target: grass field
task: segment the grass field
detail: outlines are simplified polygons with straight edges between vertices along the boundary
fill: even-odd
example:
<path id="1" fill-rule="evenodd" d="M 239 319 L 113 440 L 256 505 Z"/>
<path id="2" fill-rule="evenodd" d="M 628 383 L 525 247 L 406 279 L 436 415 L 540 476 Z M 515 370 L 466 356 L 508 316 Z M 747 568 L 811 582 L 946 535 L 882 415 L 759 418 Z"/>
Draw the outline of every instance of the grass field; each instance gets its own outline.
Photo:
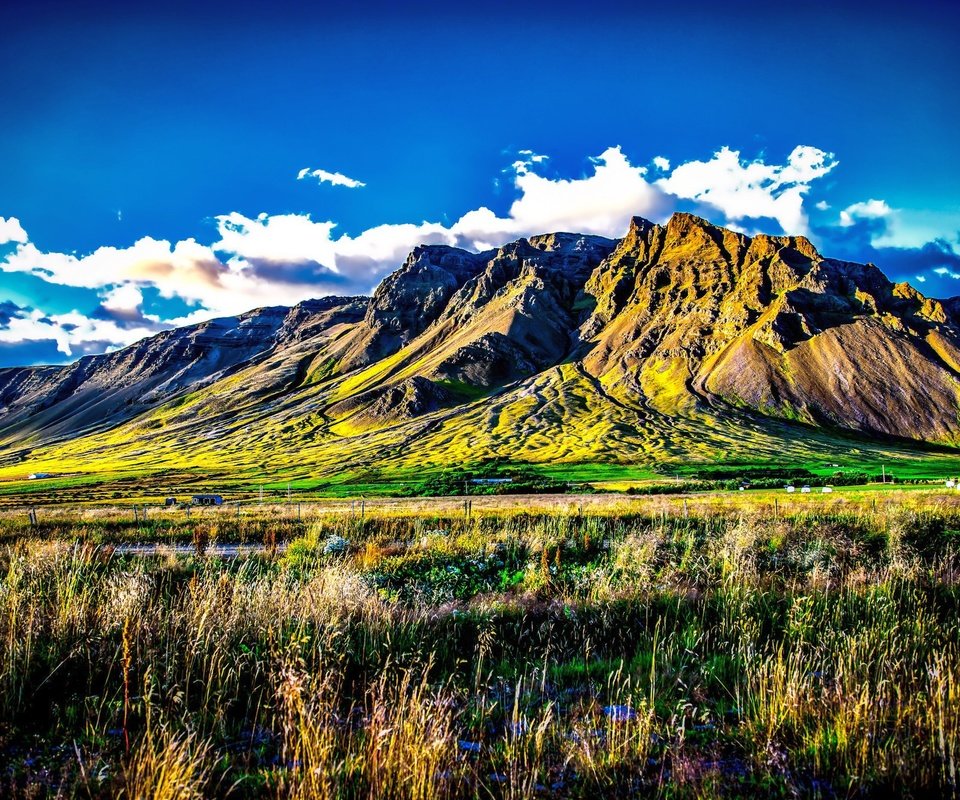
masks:
<path id="1" fill-rule="evenodd" d="M 453 468 L 466 468 L 482 474 L 491 469 L 511 469 L 603 492 L 623 492 L 631 488 L 654 487 L 695 478 L 709 481 L 714 474 L 733 476 L 740 472 L 769 472 L 773 476 L 786 469 L 800 469 L 817 478 L 851 475 L 887 476 L 900 481 L 916 481 L 942 485 L 946 478 L 960 476 L 960 457 L 950 452 L 934 453 L 889 449 L 860 453 L 836 460 L 809 458 L 795 462 L 741 461 L 712 464 L 689 462 L 643 464 L 500 462 L 454 462 L 444 467 L 431 466 L 363 468 L 314 475 L 308 467 L 301 471 L 276 469 L 261 472 L 227 466 L 204 468 L 93 468 L 86 464 L 76 468 L 68 461 L 49 476 L 30 480 L 24 472 L 11 467 L 0 468 L 0 509 L 37 505 L 100 505 L 118 503 L 159 503 L 169 496 L 187 499 L 191 494 L 209 492 L 221 494 L 230 502 L 248 502 L 262 498 L 269 502 L 291 500 L 304 502 L 340 498 L 384 498 L 403 494 L 413 486 Z M 887 490 L 879 482 L 869 490 Z"/>
<path id="2" fill-rule="evenodd" d="M 781 491 L 638 497 L 606 495 L 515 497 L 390 499 L 357 502 L 232 506 L 200 511 L 115 508 L 40 508 L 33 526 L 22 509 L 0 511 L 0 795 L 13 797 L 560 798 L 616 796 L 739 797 L 955 796 L 960 738 L 960 500 L 955 492 L 921 487 L 881 491 L 847 488 L 830 495 L 787 496 Z M 147 556 L 124 555 L 115 545 L 133 541 L 188 545 Z M 214 542 L 252 542 L 263 549 L 229 560 L 212 555 Z"/>

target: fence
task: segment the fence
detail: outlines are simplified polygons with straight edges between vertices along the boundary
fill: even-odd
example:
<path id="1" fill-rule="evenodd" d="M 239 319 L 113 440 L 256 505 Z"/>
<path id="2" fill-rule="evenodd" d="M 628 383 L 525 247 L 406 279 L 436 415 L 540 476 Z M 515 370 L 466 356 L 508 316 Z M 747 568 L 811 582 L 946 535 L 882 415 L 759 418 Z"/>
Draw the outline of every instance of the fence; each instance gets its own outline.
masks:
<path id="1" fill-rule="evenodd" d="M 642 514 L 652 516 L 689 516 L 752 514 L 793 515 L 805 513 L 881 513 L 903 508 L 922 510 L 960 510 L 960 494 L 937 488 L 926 489 L 836 492 L 832 494 L 786 495 L 775 491 L 693 493 L 686 495 L 649 495 L 601 494 L 567 495 L 516 495 L 457 497 L 322 499 L 296 500 L 278 503 L 261 503 L 256 500 L 225 500 L 221 506 L 166 506 L 161 502 L 149 504 L 38 505 L 0 510 L 0 519 L 20 519 L 34 528 L 41 523 L 95 520 L 128 521 L 138 527 L 156 520 L 174 521 L 246 519 L 310 521 L 327 517 L 350 517 L 360 520 L 377 517 L 441 517 L 534 514 L 589 515 Z"/>

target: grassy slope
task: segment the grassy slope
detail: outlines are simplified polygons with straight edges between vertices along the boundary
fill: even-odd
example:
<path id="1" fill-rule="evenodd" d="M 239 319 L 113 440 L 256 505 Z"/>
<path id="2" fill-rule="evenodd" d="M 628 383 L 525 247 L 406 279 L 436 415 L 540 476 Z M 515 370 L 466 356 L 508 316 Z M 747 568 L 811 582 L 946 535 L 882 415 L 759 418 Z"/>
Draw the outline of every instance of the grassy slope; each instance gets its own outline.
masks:
<path id="1" fill-rule="evenodd" d="M 821 475 L 839 468 L 878 474 L 882 466 L 899 477 L 939 477 L 960 472 L 960 459 L 950 451 L 892 442 L 871 442 L 780 421 L 746 417 L 736 412 L 710 417 L 667 418 L 649 410 L 629 410 L 598 390 L 571 365 L 563 365 L 500 395 L 442 411 L 399 425 L 351 437 L 337 436 L 319 411 L 327 389 L 324 385 L 307 386 L 282 399 L 233 401 L 224 409 L 223 397 L 243 386 L 243 376 L 232 378 L 209 394 L 191 397 L 112 431 L 36 452 L 26 464 L 0 468 L 0 495 L 25 493 L 74 495 L 81 491 L 101 500 L 141 493 L 153 495 L 203 488 L 232 493 L 286 491 L 287 485 L 298 494 L 339 496 L 387 493 L 439 470 L 497 456 L 565 481 L 608 483 L 608 488 L 622 489 L 637 482 L 687 475 L 712 464 L 804 468 Z M 61 477 L 25 482 L 26 472 L 51 472 Z"/>

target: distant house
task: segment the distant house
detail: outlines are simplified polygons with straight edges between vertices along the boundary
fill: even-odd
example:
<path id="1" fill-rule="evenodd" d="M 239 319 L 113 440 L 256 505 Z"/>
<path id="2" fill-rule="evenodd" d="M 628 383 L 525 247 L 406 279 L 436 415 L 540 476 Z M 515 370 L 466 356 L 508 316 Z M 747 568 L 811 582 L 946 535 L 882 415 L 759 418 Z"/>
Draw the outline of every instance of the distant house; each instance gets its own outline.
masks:
<path id="1" fill-rule="evenodd" d="M 795 487 L 791 485 L 786 485 L 785 490 L 789 493 L 794 493 L 795 491 Z"/>
<path id="2" fill-rule="evenodd" d="M 955 488 L 956 486 L 956 481 L 953 479 L 947 479 L 945 483 L 947 489 L 948 488 Z"/>
<path id="3" fill-rule="evenodd" d="M 831 493 L 833 492 L 833 488 L 829 486 L 823 486 L 821 490 L 822 493 Z"/>
<path id="4" fill-rule="evenodd" d="M 476 484 L 500 484 L 511 483 L 513 479 L 511 478 L 476 478 L 470 480 L 471 483 Z"/>
<path id="5" fill-rule="evenodd" d="M 806 485 L 801 488 L 801 493 L 811 493 L 811 487 L 807 485 Z"/>
<path id="6" fill-rule="evenodd" d="M 191 502 L 193 505 L 206 506 L 217 506 L 222 505 L 223 501 L 221 495 L 209 494 L 199 494 L 192 497 Z"/>
<path id="7" fill-rule="evenodd" d="M 173 507 L 177 505 L 177 499 L 174 497 L 167 497 L 165 500 L 165 507 Z"/>
<path id="8" fill-rule="evenodd" d="M 40 472 L 28 475 L 28 480 L 33 480 L 46 478 L 53 477 L 52 473 Z"/>

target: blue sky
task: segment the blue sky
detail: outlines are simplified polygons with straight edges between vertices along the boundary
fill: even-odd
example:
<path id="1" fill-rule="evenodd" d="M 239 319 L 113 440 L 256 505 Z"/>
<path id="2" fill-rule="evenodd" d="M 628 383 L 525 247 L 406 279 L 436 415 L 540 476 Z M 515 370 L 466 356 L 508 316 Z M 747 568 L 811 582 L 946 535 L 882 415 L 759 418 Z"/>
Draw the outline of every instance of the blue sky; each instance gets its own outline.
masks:
<path id="1" fill-rule="evenodd" d="M 907 280 L 932 297 L 960 295 L 959 12 L 948 3 L 801 4 L 772 10 L 759 3 L 618 4 L 476 3 L 469 12 L 427 3 L 318 6 L 308 11 L 275 3 L 168 4 L 162 9 L 134 10 L 128 4 L 34 3 L 5 22 L 5 45 L 0 52 L 0 154 L 0 365 L 63 361 L 120 346 L 166 326 L 314 296 L 368 292 L 420 240 L 480 247 L 559 227 L 619 236 L 634 212 L 658 220 L 681 208 L 749 232 L 805 233 L 828 255 L 878 263 L 894 280 Z"/>

